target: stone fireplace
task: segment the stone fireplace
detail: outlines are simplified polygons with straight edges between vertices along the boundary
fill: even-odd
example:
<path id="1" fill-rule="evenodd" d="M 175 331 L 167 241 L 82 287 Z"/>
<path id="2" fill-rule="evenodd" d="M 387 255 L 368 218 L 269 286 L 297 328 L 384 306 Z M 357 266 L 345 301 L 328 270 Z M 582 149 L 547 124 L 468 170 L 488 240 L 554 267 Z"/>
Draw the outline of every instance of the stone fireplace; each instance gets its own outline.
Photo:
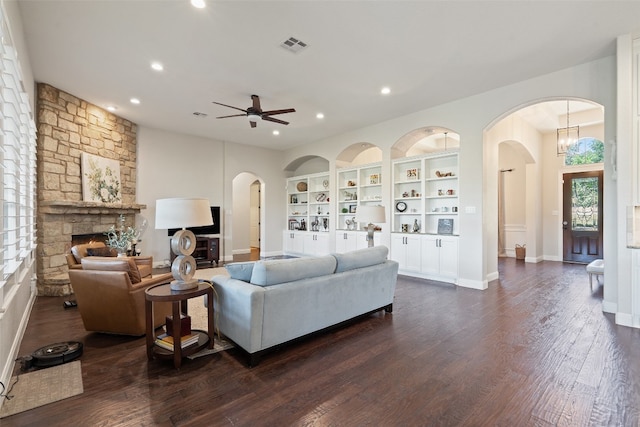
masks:
<path id="1" fill-rule="evenodd" d="M 125 215 L 125 225 L 134 225 L 136 214 L 147 206 L 135 203 L 136 196 L 137 128 L 135 124 L 74 96 L 59 90 L 49 85 L 40 83 L 37 88 L 37 218 L 36 222 L 38 246 L 37 255 L 38 295 L 58 296 L 73 293 L 69 283 L 66 256 L 72 245 L 72 236 L 87 234 L 100 235 L 118 223 L 119 215 Z M 122 203 L 108 204 L 82 201 L 81 154 L 84 152 L 119 161 L 121 175 Z"/>

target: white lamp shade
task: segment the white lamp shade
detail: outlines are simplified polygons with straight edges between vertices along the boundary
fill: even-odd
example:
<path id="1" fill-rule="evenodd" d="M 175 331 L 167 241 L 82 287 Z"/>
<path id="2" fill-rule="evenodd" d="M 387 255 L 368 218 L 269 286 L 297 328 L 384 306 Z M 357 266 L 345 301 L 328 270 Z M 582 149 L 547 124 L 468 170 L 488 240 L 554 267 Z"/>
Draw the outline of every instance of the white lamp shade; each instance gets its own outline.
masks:
<path id="1" fill-rule="evenodd" d="M 261 116 L 256 114 L 251 114 L 250 112 L 247 116 L 248 120 L 251 122 L 256 122 L 260 120 L 261 120 Z"/>
<path id="2" fill-rule="evenodd" d="M 167 199 L 160 199 L 156 200 L 156 208 L 155 229 L 161 229 L 183 228 L 210 225 L 213 224 L 209 200 L 202 198 L 169 198 Z"/>
<path id="3" fill-rule="evenodd" d="M 373 223 L 385 223 L 385 210 L 384 206 L 361 205 L 357 207 L 356 214 L 356 222 Z"/>

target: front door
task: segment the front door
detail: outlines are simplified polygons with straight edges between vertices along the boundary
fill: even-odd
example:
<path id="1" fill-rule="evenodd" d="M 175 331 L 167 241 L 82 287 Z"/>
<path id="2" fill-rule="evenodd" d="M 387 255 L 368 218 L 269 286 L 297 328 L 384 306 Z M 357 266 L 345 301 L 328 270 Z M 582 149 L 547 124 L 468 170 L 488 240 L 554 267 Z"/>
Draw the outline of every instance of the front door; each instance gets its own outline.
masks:
<path id="1" fill-rule="evenodd" d="M 602 197 L 603 171 L 592 171 L 590 172 L 569 173 L 563 174 L 563 261 L 568 262 L 582 263 L 586 264 L 594 260 L 603 258 L 603 204 Z"/>

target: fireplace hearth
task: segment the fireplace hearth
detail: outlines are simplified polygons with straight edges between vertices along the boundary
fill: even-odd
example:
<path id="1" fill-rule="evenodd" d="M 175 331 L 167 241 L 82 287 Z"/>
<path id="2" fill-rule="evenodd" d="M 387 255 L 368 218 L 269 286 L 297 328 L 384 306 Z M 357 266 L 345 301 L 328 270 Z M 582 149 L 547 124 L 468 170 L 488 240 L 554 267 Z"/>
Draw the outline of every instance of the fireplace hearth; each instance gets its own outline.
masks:
<path id="1" fill-rule="evenodd" d="M 135 215 L 147 206 L 139 204 L 123 205 L 107 205 L 88 202 L 80 202 L 62 201 L 60 202 L 41 202 L 38 216 L 41 220 L 38 225 L 38 252 L 39 256 L 38 273 L 38 295 L 57 296 L 68 295 L 72 293 L 68 276 L 68 270 L 66 256 L 70 252 L 72 245 L 107 239 L 104 233 L 112 226 L 119 223 L 119 215 L 125 215 L 125 226 L 133 226 L 135 221 Z"/>

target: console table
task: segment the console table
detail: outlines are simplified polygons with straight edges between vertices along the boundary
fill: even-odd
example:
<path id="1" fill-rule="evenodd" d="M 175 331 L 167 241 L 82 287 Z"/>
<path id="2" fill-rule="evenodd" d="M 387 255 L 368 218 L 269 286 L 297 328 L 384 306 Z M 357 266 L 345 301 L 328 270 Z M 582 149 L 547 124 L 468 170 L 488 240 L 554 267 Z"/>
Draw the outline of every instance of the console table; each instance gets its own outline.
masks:
<path id="1" fill-rule="evenodd" d="M 218 266 L 220 257 L 219 254 L 219 237 L 196 236 L 196 246 L 192 255 L 198 264 L 204 262 L 208 262 L 212 267 L 214 263 Z M 170 250 L 171 257 L 170 259 L 172 263 L 176 257 L 172 250 Z"/>

